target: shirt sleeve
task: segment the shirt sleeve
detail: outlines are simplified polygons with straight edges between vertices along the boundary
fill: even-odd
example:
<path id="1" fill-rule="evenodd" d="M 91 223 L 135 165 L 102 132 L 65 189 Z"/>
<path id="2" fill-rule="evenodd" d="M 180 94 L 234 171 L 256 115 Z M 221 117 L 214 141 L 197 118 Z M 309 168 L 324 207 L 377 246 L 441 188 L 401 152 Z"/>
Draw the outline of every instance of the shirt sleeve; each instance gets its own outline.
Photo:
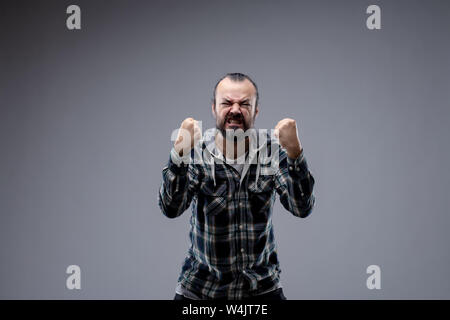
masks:
<path id="1" fill-rule="evenodd" d="M 179 216 L 189 207 L 193 197 L 197 192 L 199 181 L 199 171 L 197 166 L 190 162 L 190 154 L 185 157 L 180 157 L 176 151 L 172 148 L 167 165 L 163 168 L 162 173 L 163 178 L 161 186 L 159 190 L 158 201 L 159 206 L 164 215 L 170 218 L 174 218 Z"/>
<path id="2" fill-rule="evenodd" d="M 314 178 L 309 169 L 303 150 L 297 159 L 290 159 L 284 149 L 280 149 L 279 169 L 276 174 L 276 188 L 283 206 L 295 216 L 304 218 L 310 215 L 315 203 L 315 198 L 313 194 L 313 189 L 315 182 Z"/>

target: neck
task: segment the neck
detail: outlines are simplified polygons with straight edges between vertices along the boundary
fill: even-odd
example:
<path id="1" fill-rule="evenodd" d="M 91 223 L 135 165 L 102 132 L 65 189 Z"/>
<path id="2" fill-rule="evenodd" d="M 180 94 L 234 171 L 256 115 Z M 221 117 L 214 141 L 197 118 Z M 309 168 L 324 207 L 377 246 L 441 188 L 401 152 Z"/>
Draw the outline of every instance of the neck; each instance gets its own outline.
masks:
<path id="1" fill-rule="evenodd" d="M 215 138 L 215 144 L 216 146 L 226 158 L 230 159 L 234 159 L 234 160 L 243 155 L 248 151 L 249 147 L 249 137 L 246 135 L 243 141 L 231 141 L 224 138 L 221 132 L 217 131 Z"/>

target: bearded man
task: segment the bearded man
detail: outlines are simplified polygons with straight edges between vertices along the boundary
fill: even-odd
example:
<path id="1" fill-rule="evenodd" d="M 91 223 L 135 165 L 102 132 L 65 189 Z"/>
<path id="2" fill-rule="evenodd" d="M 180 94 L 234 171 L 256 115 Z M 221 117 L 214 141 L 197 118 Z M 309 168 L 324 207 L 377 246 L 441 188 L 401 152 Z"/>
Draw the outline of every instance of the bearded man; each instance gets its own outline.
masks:
<path id="1" fill-rule="evenodd" d="M 304 218 L 310 215 L 315 202 L 313 193 L 314 179 L 309 170 L 300 140 L 295 120 L 286 118 L 278 122 L 272 134 L 256 130 L 253 126 L 259 111 L 259 95 L 257 85 L 249 76 L 241 73 L 229 73 L 220 79 L 214 88 L 212 110 L 216 123 L 216 128 L 207 138 L 203 138 L 198 122 L 192 118 L 185 119 L 181 124 L 178 136 L 172 148 L 167 166 L 162 170 L 163 179 L 159 193 L 159 205 L 164 215 L 170 218 L 178 217 L 192 204 L 192 212 L 190 220 L 190 247 L 183 263 L 175 291 L 175 300 L 204 300 L 208 299 L 249 300 L 286 300 L 280 280 L 280 268 L 272 222 L 272 209 L 277 193 L 283 207 L 296 217 Z"/>

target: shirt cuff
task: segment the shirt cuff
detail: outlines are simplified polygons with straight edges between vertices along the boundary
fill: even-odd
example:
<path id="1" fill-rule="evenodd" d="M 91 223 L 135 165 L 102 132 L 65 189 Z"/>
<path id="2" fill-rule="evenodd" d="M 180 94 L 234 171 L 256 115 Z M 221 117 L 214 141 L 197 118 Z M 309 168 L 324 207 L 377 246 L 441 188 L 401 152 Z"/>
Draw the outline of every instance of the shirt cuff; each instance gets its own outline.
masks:
<path id="1" fill-rule="evenodd" d="M 304 154 L 303 149 L 300 154 L 296 159 L 292 159 L 288 157 L 287 158 L 288 168 L 288 172 L 293 176 L 295 176 L 301 178 L 307 177 L 309 174 L 308 166 Z"/>
<path id="2" fill-rule="evenodd" d="M 189 164 L 190 160 L 190 153 L 186 154 L 187 155 L 180 156 L 178 152 L 172 147 L 170 154 L 170 157 L 173 163 L 179 167 L 180 167 L 182 163 L 187 164 Z"/>
<path id="3" fill-rule="evenodd" d="M 180 175 L 184 175 L 187 173 L 188 169 L 188 165 L 190 161 L 190 154 L 187 155 L 182 157 L 172 148 L 169 159 L 168 164 L 169 169 L 175 174 Z"/>

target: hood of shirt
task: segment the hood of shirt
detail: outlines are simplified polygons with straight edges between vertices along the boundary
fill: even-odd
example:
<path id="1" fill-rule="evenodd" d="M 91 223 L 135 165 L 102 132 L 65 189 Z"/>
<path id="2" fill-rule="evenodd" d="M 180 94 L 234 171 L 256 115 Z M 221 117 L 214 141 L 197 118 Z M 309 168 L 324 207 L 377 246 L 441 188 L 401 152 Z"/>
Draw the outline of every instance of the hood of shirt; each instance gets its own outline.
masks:
<path id="1" fill-rule="evenodd" d="M 256 164 L 256 183 L 260 175 L 261 169 L 260 157 L 263 152 L 267 155 L 269 145 L 271 146 L 271 150 L 278 150 L 272 146 L 278 146 L 278 140 L 270 136 L 269 132 L 255 129 L 249 134 L 249 145 L 248 154 L 245 160 L 241 176 L 241 183 L 251 164 Z M 211 171 L 214 184 L 216 186 L 215 167 L 215 163 L 224 163 L 224 156 L 217 148 L 215 142 L 215 135 L 221 133 L 216 129 L 211 129 L 206 131 L 202 138 L 198 142 L 197 146 L 194 148 L 194 152 L 198 158 L 196 159 L 202 159 L 203 163 L 211 166 Z"/>

